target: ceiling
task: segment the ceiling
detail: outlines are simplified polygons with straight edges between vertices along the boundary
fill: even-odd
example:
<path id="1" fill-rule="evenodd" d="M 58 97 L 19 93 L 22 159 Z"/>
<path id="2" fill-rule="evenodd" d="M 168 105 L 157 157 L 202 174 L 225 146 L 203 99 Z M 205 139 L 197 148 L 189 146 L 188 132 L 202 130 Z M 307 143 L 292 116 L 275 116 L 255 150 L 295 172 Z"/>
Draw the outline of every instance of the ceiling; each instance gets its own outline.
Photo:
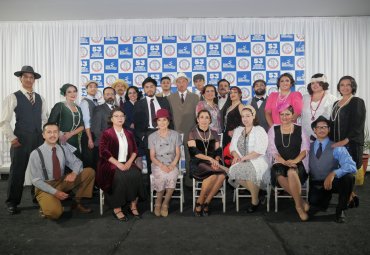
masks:
<path id="1" fill-rule="evenodd" d="M 323 16 L 327 17 L 342 16 L 370 16 L 370 0 L 364 0 L 256 0 L 142 0 L 28 0 L 1 0 L 0 5 L 0 21 L 26 21 L 81 20 L 122 19 L 145 19 L 168 18 L 248 18 L 275 17 L 314 17 Z"/>

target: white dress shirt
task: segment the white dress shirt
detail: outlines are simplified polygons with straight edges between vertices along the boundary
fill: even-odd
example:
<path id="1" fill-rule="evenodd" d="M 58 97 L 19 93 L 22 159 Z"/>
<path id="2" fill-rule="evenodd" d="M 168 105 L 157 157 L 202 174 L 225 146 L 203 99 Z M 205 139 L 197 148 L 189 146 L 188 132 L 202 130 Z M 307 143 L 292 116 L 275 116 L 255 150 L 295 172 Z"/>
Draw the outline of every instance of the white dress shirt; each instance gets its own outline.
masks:
<path id="1" fill-rule="evenodd" d="M 157 112 L 160 108 L 161 110 L 161 106 L 160 106 L 156 97 L 157 96 L 149 97 L 148 96 L 146 97 L 148 109 L 149 115 L 149 128 L 154 128 L 152 121 L 152 118 L 150 105 L 151 99 L 154 99 L 153 104 L 154 102 L 155 112 Z"/>
<path id="2" fill-rule="evenodd" d="M 124 133 L 123 128 L 119 133 L 116 129 L 115 131 L 117 135 L 119 143 L 119 148 L 118 159 L 116 159 L 120 162 L 126 162 L 127 160 L 128 148 L 128 144 L 127 139 Z"/>

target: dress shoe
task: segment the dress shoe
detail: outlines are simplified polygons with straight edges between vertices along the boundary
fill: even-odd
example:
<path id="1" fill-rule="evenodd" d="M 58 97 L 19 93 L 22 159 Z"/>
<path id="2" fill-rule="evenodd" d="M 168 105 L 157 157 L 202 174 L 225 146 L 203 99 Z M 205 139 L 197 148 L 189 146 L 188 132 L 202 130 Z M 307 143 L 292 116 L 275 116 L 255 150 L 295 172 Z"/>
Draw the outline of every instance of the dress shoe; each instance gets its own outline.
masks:
<path id="1" fill-rule="evenodd" d="M 260 204 L 260 202 L 259 200 L 257 205 L 253 205 L 251 202 L 251 204 L 247 209 L 247 213 L 254 213 L 256 211 Z"/>
<path id="2" fill-rule="evenodd" d="M 209 216 L 209 204 L 208 203 L 204 203 L 202 207 L 202 216 L 206 217 Z"/>
<path id="3" fill-rule="evenodd" d="M 14 215 L 19 213 L 20 212 L 18 208 L 16 207 L 18 206 L 9 205 L 7 208 L 7 210 L 10 215 Z"/>
<path id="4" fill-rule="evenodd" d="M 337 208 L 336 213 L 336 217 L 335 221 L 338 223 L 345 223 L 345 218 L 346 216 L 344 210 L 338 210 Z"/>
<path id="5" fill-rule="evenodd" d="M 168 206 L 166 205 L 162 205 L 160 213 L 162 217 L 167 217 L 168 215 Z"/>
<path id="6" fill-rule="evenodd" d="M 199 203 L 196 203 L 195 205 L 194 212 L 194 216 L 198 217 L 202 216 L 202 211 L 203 205 Z M 200 208 L 200 210 L 197 210 L 197 208 Z"/>
<path id="7" fill-rule="evenodd" d="M 127 222 L 128 220 L 128 218 L 121 212 L 123 211 L 119 211 L 115 213 L 114 211 L 112 212 L 114 217 L 119 221 L 123 222 Z M 123 214 L 123 217 L 118 217 L 117 213 L 118 214 L 121 213 Z"/>
<path id="8" fill-rule="evenodd" d="M 349 208 L 353 208 L 357 207 L 355 208 L 359 207 L 359 197 L 356 195 L 352 196 L 352 199 L 349 201 L 348 206 Z"/>
<path id="9" fill-rule="evenodd" d="M 142 218 L 137 209 L 138 208 L 134 208 L 132 209 L 131 207 L 129 211 L 132 216 L 134 216 L 134 218 L 139 219 L 141 219 Z"/>
<path id="10" fill-rule="evenodd" d="M 92 209 L 90 208 L 85 207 L 80 203 L 76 203 L 72 205 L 72 209 L 75 210 L 80 213 L 87 214 L 92 212 Z"/>

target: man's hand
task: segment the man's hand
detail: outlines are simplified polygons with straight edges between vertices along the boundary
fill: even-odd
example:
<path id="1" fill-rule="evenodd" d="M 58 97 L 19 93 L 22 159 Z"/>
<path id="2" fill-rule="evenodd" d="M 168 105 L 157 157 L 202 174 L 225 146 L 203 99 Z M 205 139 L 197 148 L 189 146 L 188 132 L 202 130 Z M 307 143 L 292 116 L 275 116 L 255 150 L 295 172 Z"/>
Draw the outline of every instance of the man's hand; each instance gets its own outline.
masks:
<path id="1" fill-rule="evenodd" d="M 15 139 L 11 141 L 11 146 L 14 148 L 20 147 L 21 145 L 19 142 L 18 138 Z"/>
<path id="2" fill-rule="evenodd" d="M 68 198 L 69 195 L 68 194 L 61 191 L 57 190 L 55 194 L 54 195 L 57 199 L 62 200 L 66 200 L 64 199 Z"/>
<path id="3" fill-rule="evenodd" d="M 88 147 L 90 150 L 94 148 L 94 143 L 92 139 L 88 139 Z"/>
<path id="4" fill-rule="evenodd" d="M 335 177 L 335 172 L 332 172 L 325 178 L 324 185 L 325 190 L 331 190 L 332 188 L 332 183 Z"/>
<path id="5" fill-rule="evenodd" d="M 64 180 L 64 181 L 69 182 L 74 182 L 77 176 L 77 174 L 73 172 L 72 172 L 66 176 Z"/>

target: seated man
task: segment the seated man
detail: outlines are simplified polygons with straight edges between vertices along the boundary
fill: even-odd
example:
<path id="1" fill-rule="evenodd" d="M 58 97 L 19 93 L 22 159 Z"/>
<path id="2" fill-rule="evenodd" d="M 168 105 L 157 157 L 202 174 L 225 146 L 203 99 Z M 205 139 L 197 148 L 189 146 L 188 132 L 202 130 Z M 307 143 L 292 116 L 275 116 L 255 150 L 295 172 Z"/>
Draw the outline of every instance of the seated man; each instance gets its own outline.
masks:
<path id="1" fill-rule="evenodd" d="M 43 128 L 43 137 L 45 141 L 43 144 L 31 153 L 29 163 L 30 173 L 33 185 L 36 187 L 35 191 L 35 195 L 42 211 L 42 216 L 56 220 L 63 214 L 63 208 L 60 202 L 69 196 L 66 192 L 74 189 L 76 194 L 74 203 L 72 208 L 82 213 L 90 213 L 92 210 L 81 205 L 80 201 L 82 197 L 91 198 L 95 177 L 95 171 L 91 168 L 82 168 L 82 161 L 77 158 L 69 149 L 64 148 L 57 144 L 59 133 L 59 127 L 53 123 L 46 123 Z M 65 167 L 67 166 L 73 171 L 65 176 Z"/>
<path id="2" fill-rule="evenodd" d="M 311 213 L 313 214 L 319 210 L 326 210 L 329 204 L 333 192 L 338 193 L 339 195 L 338 204 L 336 208 L 336 222 L 341 223 L 345 222 L 345 217 L 344 210 L 346 210 L 348 201 L 353 188 L 354 180 L 353 174 L 356 172 L 356 165 L 345 147 L 332 147 L 333 142 L 329 140 L 328 135 L 330 122 L 325 117 L 321 116 L 311 124 L 311 126 L 318 139 L 311 144 L 309 156 L 310 176 L 310 181 L 309 200 L 311 207 Z"/>

